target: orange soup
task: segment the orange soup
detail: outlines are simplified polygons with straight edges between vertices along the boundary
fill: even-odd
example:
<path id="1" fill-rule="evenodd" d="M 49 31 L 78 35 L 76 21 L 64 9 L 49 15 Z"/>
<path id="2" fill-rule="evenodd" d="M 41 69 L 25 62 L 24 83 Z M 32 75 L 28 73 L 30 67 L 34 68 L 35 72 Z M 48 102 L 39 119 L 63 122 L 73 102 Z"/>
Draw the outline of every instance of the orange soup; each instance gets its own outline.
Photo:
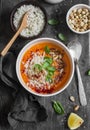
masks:
<path id="1" fill-rule="evenodd" d="M 49 94 L 57 91 L 61 89 L 65 86 L 69 79 L 71 74 L 71 65 L 68 54 L 59 46 L 55 44 L 48 42 L 44 42 L 42 43 L 38 43 L 30 47 L 24 54 L 20 64 L 20 70 L 22 78 L 26 85 L 28 87 L 33 91 L 37 93 L 44 94 Z"/>

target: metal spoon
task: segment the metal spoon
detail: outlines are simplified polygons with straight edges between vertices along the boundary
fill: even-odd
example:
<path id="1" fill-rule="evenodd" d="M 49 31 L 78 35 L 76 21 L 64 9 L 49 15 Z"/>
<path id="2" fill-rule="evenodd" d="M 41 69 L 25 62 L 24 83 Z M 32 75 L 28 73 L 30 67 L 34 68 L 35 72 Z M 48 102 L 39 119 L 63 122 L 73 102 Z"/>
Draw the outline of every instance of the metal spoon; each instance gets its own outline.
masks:
<path id="1" fill-rule="evenodd" d="M 10 48 L 16 39 L 23 29 L 27 27 L 27 17 L 28 13 L 27 11 L 23 17 L 21 24 L 19 28 L 15 34 L 9 42 L 2 51 L 1 54 L 3 56 L 5 56 L 7 52 Z"/>
<path id="2" fill-rule="evenodd" d="M 87 105 L 87 101 L 84 88 L 81 76 L 78 64 L 78 61 L 81 55 L 82 49 L 82 47 L 80 43 L 78 43 L 80 42 L 76 40 L 71 42 L 68 44 L 68 46 L 69 50 L 71 54 L 71 55 L 74 59 L 76 70 L 78 81 L 78 82 L 79 96 L 81 105 L 83 106 Z"/>

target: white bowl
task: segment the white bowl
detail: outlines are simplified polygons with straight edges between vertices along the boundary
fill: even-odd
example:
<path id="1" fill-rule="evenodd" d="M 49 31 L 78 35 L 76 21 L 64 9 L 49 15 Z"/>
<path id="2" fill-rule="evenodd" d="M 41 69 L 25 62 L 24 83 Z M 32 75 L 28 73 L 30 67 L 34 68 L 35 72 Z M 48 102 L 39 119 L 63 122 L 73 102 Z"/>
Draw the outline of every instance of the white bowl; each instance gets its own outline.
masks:
<path id="1" fill-rule="evenodd" d="M 67 13 L 66 18 L 66 20 L 67 24 L 70 29 L 71 30 L 76 33 L 79 34 L 85 34 L 89 32 L 90 32 L 90 29 L 86 31 L 82 32 L 75 31 L 74 28 L 73 30 L 68 21 L 69 17 L 69 16 L 74 9 L 85 8 L 89 10 L 90 10 L 90 6 L 89 6 L 85 4 L 78 4 L 73 6 L 72 6 Z"/>
<path id="2" fill-rule="evenodd" d="M 43 97 L 52 96 L 62 92 L 63 90 L 67 88 L 67 87 L 70 83 L 72 79 L 74 72 L 74 62 L 70 54 L 69 50 L 64 44 L 57 40 L 50 38 L 41 38 L 34 40 L 28 43 L 21 51 L 18 56 L 16 64 L 16 70 L 17 76 L 21 84 L 25 89 L 31 93 L 36 95 L 39 96 L 45 96 Z M 59 46 L 62 47 L 63 50 L 65 51 L 69 58 L 71 63 L 71 69 L 70 76 L 64 87 L 59 90 L 59 91 L 49 94 L 43 94 L 37 93 L 33 91 L 29 88 L 27 87 L 22 78 L 20 71 L 20 66 L 21 60 L 25 52 L 32 46 L 40 42 L 42 42 L 45 41 L 54 42 L 57 46 L 58 44 L 58 48 Z"/>
<path id="3" fill-rule="evenodd" d="M 64 1 L 62 0 L 44 0 L 47 2 L 53 4 L 54 4 Z"/>

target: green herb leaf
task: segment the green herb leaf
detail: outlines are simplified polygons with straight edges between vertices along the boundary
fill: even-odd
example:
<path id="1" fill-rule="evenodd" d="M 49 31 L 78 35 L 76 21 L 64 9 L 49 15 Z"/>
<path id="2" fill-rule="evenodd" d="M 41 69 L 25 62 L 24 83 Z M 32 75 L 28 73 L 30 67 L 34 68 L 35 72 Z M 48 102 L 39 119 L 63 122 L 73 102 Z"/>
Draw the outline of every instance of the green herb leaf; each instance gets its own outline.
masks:
<path id="1" fill-rule="evenodd" d="M 59 32 L 58 37 L 61 41 L 66 41 L 66 37 L 61 33 L 60 34 Z"/>
<path id="2" fill-rule="evenodd" d="M 49 57 L 44 57 L 44 60 L 50 64 L 54 63 L 53 62 L 53 59 Z"/>
<path id="3" fill-rule="evenodd" d="M 53 101 L 53 106 L 54 110 L 56 113 L 61 115 L 65 113 L 64 109 L 60 102 L 58 101 Z"/>
<path id="4" fill-rule="evenodd" d="M 42 66 L 40 64 L 36 64 L 35 63 L 34 68 L 36 71 L 41 71 L 42 70 Z"/>
<path id="5" fill-rule="evenodd" d="M 90 75 L 90 70 L 88 70 L 88 72 L 87 73 L 89 77 Z"/>
<path id="6" fill-rule="evenodd" d="M 56 25 L 60 22 L 58 20 L 54 19 L 50 19 L 49 21 L 48 19 L 48 24 L 51 25 Z"/>
<path id="7" fill-rule="evenodd" d="M 49 75 L 46 76 L 46 81 L 50 82 L 51 84 L 52 80 L 52 77 Z"/>
<path id="8" fill-rule="evenodd" d="M 55 70 L 55 67 L 51 66 L 48 66 L 47 70 L 50 72 L 55 72 L 56 68 Z"/>
<path id="9" fill-rule="evenodd" d="M 44 62 L 42 65 L 43 68 L 45 69 L 49 66 L 51 65 L 47 62 Z"/>
<path id="10" fill-rule="evenodd" d="M 54 72 L 49 72 L 48 75 L 53 76 L 54 74 Z"/>
<path id="11" fill-rule="evenodd" d="M 44 51 L 45 49 L 46 54 L 49 54 L 50 50 L 48 46 L 45 46 Z"/>

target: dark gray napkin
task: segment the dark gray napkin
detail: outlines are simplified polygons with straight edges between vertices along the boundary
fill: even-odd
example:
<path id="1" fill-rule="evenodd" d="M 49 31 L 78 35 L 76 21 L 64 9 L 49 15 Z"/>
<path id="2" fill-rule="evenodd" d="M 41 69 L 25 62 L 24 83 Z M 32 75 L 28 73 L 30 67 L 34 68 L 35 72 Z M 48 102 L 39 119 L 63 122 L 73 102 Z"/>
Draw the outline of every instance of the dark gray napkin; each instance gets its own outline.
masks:
<path id="1" fill-rule="evenodd" d="M 14 129 L 19 130 L 25 130 L 29 128 L 31 129 L 29 130 L 36 130 L 36 124 L 41 121 L 45 121 L 47 117 L 46 109 L 45 109 L 33 95 L 29 93 L 24 89 L 23 88 L 19 83 L 17 78 L 15 69 L 16 59 L 15 55 L 13 53 L 9 52 L 5 57 L 0 56 L 0 79 L 4 87 L 9 88 L 7 89 L 12 89 L 12 94 L 14 99 L 14 103 L 11 104 L 11 109 L 9 113 L 8 114 L 8 121 L 9 123 Z"/>

